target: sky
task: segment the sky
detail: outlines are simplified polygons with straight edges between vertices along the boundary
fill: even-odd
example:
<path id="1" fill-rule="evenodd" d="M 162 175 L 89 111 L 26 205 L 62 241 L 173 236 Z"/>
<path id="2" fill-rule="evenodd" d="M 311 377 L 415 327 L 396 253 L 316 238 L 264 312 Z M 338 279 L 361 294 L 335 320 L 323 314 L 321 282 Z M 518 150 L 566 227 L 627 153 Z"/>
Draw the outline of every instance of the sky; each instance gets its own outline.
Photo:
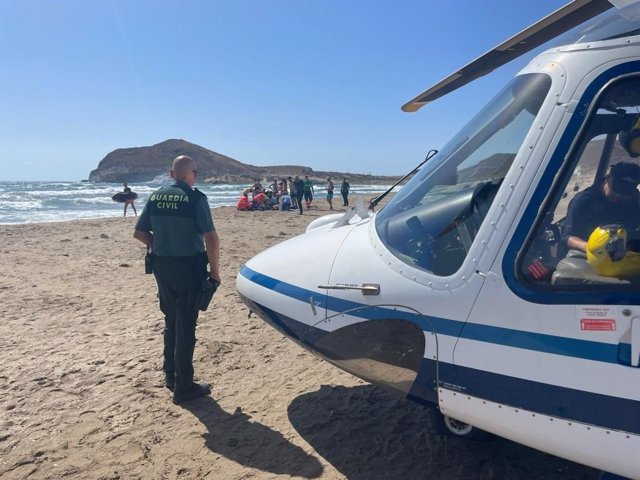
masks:
<path id="1" fill-rule="evenodd" d="M 106 155 L 117 148 L 149 146 L 171 138 L 180 138 L 246 163 L 256 165 L 304 165 L 319 170 L 380 175 L 402 175 L 418 164 L 430 148 L 440 148 L 532 58 L 528 55 L 411 114 L 399 110 L 411 98 L 567 2 L 562 0 L 386 0 L 0 0 L 0 180 L 84 180 Z"/>

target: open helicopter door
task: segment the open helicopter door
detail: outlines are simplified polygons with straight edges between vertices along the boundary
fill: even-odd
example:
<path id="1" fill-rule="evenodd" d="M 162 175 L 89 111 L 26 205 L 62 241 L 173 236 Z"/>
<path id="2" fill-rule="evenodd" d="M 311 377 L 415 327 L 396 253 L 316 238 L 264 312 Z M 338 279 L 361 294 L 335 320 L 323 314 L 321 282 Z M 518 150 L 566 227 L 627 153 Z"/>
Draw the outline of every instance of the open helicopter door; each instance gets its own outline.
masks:
<path id="1" fill-rule="evenodd" d="M 626 221 L 626 211 L 635 217 L 635 229 L 640 221 L 637 190 L 616 212 L 600 210 L 597 201 L 584 210 L 585 200 L 607 194 L 612 167 L 622 163 L 640 166 L 640 157 L 622 139 L 636 127 L 640 110 L 640 58 L 631 58 L 626 50 L 618 62 L 613 61 L 613 52 L 601 53 L 602 65 L 594 65 L 597 58 L 592 51 L 565 56 L 560 63 L 579 80 L 566 86 L 548 120 L 541 138 L 521 172 L 525 187 L 513 186 L 525 201 L 516 203 L 515 222 L 508 219 L 506 239 L 489 271 L 485 272 L 486 280 L 455 348 L 454 359 L 461 381 L 461 395 L 449 390 L 440 392 L 448 413 L 460 420 L 537 449 L 623 476 L 638 478 L 640 441 L 640 269 L 629 253 L 622 258 L 621 275 L 612 275 L 567 240 L 604 212 L 610 222 Z M 616 263 L 603 248 L 606 262 Z M 577 214 L 580 208 L 587 213 L 580 218 Z"/>

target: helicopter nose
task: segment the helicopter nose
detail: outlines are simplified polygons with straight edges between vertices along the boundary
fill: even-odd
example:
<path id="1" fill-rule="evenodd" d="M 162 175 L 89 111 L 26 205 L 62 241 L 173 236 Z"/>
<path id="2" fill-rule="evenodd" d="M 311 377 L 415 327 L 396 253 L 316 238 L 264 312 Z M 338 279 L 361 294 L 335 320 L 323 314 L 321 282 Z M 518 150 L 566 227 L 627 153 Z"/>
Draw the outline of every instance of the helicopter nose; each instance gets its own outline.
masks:
<path id="1" fill-rule="evenodd" d="M 327 284 L 333 263 L 341 245 L 348 233 L 348 228 L 324 231 L 312 231 L 285 241 L 268 249 L 249 260 L 241 269 L 237 276 L 236 287 L 241 299 L 250 309 L 264 320 L 294 340 L 309 345 L 313 344 L 322 333 L 315 326 L 326 318 L 327 291 L 318 287 Z"/>

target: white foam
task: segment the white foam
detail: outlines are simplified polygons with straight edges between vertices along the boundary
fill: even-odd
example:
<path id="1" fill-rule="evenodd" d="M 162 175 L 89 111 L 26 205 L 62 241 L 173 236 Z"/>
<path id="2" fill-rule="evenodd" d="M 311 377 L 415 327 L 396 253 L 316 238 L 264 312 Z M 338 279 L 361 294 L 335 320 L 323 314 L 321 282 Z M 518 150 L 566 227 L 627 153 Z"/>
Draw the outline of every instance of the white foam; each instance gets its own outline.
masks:
<path id="1" fill-rule="evenodd" d="M 36 223 L 96 218 L 116 218 L 122 216 L 123 204 L 112 201 L 113 194 L 122 191 L 122 184 L 114 183 L 63 182 L 0 182 L 0 224 Z M 233 206 L 247 185 L 220 185 L 198 184 L 197 188 L 206 194 L 211 207 Z M 129 187 L 139 195 L 136 204 L 140 213 L 150 193 L 163 185 L 169 185 L 171 181 L 167 176 L 160 176 L 152 182 L 142 183 L 129 183 Z M 388 186 L 351 185 L 351 194 L 372 195 L 378 194 L 386 190 Z M 316 187 L 316 193 L 321 196 L 324 189 L 322 185 Z M 339 185 L 335 184 L 338 192 Z"/>

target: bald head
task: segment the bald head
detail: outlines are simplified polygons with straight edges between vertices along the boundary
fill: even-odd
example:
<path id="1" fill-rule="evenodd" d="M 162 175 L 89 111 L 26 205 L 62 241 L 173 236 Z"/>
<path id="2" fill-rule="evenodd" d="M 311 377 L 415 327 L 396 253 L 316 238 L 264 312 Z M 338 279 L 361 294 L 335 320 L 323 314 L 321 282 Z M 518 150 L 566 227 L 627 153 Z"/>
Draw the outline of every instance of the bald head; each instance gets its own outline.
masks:
<path id="1" fill-rule="evenodd" d="M 196 167 L 196 163 L 190 156 L 182 155 L 175 158 L 172 164 L 171 175 L 173 179 L 182 181 L 192 186 L 195 182 Z"/>

